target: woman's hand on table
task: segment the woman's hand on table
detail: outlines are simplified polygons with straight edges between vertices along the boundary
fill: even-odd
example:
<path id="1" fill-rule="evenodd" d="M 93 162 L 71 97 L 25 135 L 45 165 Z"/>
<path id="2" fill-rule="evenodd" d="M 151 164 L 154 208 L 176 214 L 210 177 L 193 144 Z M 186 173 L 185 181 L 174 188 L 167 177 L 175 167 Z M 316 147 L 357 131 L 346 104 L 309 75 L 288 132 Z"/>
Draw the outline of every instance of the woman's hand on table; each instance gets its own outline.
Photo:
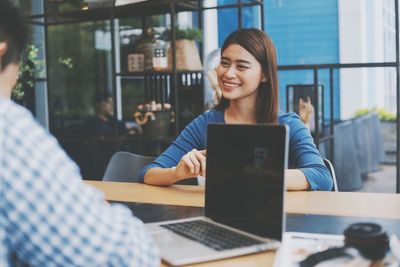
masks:
<path id="1" fill-rule="evenodd" d="M 200 150 L 193 149 L 193 150 L 189 152 L 183 156 L 178 164 L 175 169 L 176 176 L 180 179 L 184 179 L 193 177 L 197 176 L 201 176 L 205 177 L 206 169 L 206 150 Z"/>

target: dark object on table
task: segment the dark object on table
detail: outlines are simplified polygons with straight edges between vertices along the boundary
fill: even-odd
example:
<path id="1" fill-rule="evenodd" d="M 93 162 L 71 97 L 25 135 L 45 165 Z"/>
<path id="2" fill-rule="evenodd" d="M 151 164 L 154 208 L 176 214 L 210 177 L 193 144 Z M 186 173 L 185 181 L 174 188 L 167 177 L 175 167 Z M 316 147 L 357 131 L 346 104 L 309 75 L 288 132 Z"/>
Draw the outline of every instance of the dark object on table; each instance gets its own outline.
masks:
<path id="1" fill-rule="evenodd" d="M 385 255 L 389 248 L 389 239 L 387 233 L 382 228 L 379 224 L 371 223 L 356 223 L 351 225 L 344 231 L 345 239 L 345 246 L 349 247 L 353 247 L 357 249 L 365 258 L 372 260 L 378 260 L 384 258 Z"/>
<path id="2" fill-rule="evenodd" d="M 383 259 L 389 249 L 389 239 L 387 234 L 379 224 L 371 223 L 355 223 L 347 227 L 344 232 L 345 240 L 344 239 L 345 245 L 342 247 L 335 247 L 310 255 L 304 260 L 300 262 L 300 267 L 312 267 L 324 261 L 327 261 L 335 258 L 346 257 L 354 258 L 354 252 L 350 250 L 355 249 L 365 258 L 374 261 Z"/>

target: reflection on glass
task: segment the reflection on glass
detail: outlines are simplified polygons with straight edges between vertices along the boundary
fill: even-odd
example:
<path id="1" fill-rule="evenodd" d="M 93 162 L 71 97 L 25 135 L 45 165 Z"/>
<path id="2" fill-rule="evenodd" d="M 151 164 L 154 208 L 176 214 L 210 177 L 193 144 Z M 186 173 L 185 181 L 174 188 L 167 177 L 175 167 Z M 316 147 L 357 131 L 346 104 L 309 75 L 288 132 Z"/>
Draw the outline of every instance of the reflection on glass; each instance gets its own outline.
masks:
<path id="1" fill-rule="evenodd" d="M 93 100 L 94 96 L 97 91 L 106 91 L 112 88 L 111 65 L 111 44 L 108 21 L 103 22 L 95 22 L 49 26 L 49 53 L 48 57 L 50 90 L 49 95 L 49 102 L 51 126 L 51 131 L 62 131 L 76 133 L 87 117 L 94 114 Z"/>

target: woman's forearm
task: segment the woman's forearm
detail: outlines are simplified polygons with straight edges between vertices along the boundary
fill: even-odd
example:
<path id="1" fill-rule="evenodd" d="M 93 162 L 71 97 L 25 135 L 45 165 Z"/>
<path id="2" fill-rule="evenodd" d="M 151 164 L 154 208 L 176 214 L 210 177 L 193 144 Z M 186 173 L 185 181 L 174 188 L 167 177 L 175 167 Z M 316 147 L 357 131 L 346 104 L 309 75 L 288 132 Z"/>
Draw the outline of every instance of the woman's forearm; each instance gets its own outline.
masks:
<path id="1" fill-rule="evenodd" d="M 144 183 L 154 185 L 170 185 L 175 183 L 181 179 L 176 175 L 175 171 L 175 167 L 169 168 L 159 168 L 155 167 L 157 168 L 152 168 L 148 170 L 144 176 Z"/>
<path id="2" fill-rule="evenodd" d="M 306 177 L 302 171 L 297 169 L 289 169 L 287 170 L 286 171 L 286 186 L 287 190 L 294 191 L 307 190 L 311 187 Z"/>

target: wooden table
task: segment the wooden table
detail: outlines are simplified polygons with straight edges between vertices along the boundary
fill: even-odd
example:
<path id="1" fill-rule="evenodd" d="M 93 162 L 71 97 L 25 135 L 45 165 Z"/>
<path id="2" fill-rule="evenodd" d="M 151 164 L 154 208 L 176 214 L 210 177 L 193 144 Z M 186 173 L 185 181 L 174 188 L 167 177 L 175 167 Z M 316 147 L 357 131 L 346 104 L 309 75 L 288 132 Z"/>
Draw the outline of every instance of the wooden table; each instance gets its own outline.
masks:
<path id="1" fill-rule="evenodd" d="M 386 219 L 400 219 L 400 194 L 357 193 L 347 192 L 288 192 L 286 196 L 285 205 L 285 211 L 289 213 L 342 216 L 362 217 Z M 177 185 L 166 187 L 155 186 L 133 183 L 121 183 L 90 181 L 85 182 L 103 191 L 107 200 L 114 201 L 134 202 L 158 204 L 190 206 L 195 207 L 204 207 L 204 186 L 189 186 Z M 195 266 L 272 266 L 275 252 L 265 252 L 256 254 L 193 265 Z"/>

